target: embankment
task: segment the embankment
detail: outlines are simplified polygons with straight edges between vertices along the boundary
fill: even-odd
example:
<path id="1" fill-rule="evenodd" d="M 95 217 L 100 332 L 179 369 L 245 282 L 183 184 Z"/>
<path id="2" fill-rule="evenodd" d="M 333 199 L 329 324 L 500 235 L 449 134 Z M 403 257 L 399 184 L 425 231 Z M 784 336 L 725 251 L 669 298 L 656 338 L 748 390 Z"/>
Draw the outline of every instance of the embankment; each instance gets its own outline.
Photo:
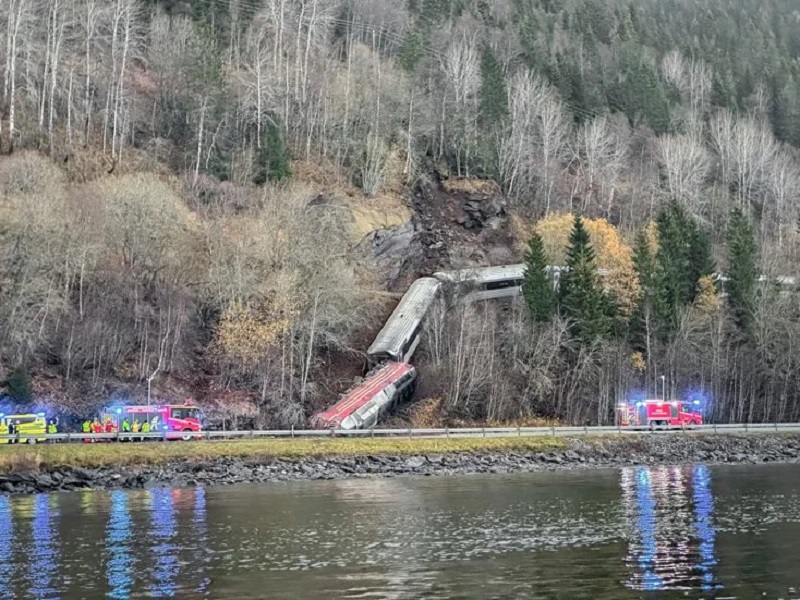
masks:
<path id="1" fill-rule="evenodd" d="M 642 434 L 583 438 L 398 439 L 263 440 L 228 442 L 60 445 L 0 449 L 0 493 L 17 494 L 85 489 L 175 487 L 351 478 L 531 472 L 557 469 L 617 467 L 639 465 L 697 463 L 715 464 L 734 463 L 800 462 L 800 434 L 711 435 L 707 434 Z"/>

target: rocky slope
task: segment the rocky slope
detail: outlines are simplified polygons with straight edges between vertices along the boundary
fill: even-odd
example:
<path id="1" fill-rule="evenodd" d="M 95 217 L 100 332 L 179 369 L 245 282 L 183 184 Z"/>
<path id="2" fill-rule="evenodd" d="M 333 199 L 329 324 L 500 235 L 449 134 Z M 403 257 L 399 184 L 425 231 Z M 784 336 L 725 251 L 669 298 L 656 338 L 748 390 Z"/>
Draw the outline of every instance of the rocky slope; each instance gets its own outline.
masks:
<path id="1" fill-rule="evenodd" d="M 488 181 L 466 180 L 434 180 L 417 186 L 413 193 L 410 218 L 401 224 L 386 228 L 377 227 L 365 237 L 379 267 L 386 275 L 386 282 L 390 288 L 403 289 L 415 278 L 441 270 L 510 263 L 518 260 L 514 253 L 506 200 L 496 185 Z"/>

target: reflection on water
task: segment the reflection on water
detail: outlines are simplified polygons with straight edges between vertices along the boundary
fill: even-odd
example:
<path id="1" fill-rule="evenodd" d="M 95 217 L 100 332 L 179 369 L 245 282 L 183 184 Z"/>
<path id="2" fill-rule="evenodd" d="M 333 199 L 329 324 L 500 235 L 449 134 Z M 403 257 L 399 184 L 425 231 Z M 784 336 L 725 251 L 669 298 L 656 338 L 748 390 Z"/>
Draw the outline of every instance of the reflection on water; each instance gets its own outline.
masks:
<path id="1" fill-rule="evenodd" d="M 699 569 L 701 576 L 701 589 L 708 590 L 722 586 L 714 583 L 713 567 L 717 564 L 715 557 L 715 530 L 713 522 L 714 499 L 711 487 L 711 477 L 708 468 L 704 466 L 696 466 L 693 470 L 693 491 L 695 511 L 694 530 L 695 536 L 699 541 Z"/>
<path id="2" fill-rule="evenodd" d="M 149 588 L 155 597 L 170 597 L 175 594 L 176 578 L 179 568 L 174 539 L 176 532 L 176 526 L 175 509 L 173 499 L 173 491 L 178 493 L 182 490 L 154 489 L 150 491 L 151 511 L 151 527 L 150 534 L 155 545 L 153 549 L 155 569 Z"/>
<path id="3" fill-rule="evenodd" d="M 722 586 L 714 580 L 713 568 L 716 564 L 715 553 L 715 530 L 713 522 L 714 502 L 709 469 L 701 464 L 691 467 L 643 467 L 623 469 L 620 478 L 627 518 L 633 525 L 626 562 L 632 573 L 627 583 L 632 589 L 650 591 L 674 589 L 679 590 L 698 589 L 711 590 Z"/>
<path id="4" fill-rule="evenodd" d="M 206 504 L 206 491 L 201 488 L 193 491 L 194 496 L 193 515 L 192 521 L 193 527 L 193 534 L 195 546 L 192 558 L 195 567 L 198 582 L 194 590 L 196 592 L 205 592 L 208 588 L 210 581 L 206 568 L 207 558 L 205 554 L 209 542 L 208 537 L 207 511 Z"/>
<path id="5" fill-rule="evenodd" d="M 124 599 L 129 597 L 132 585 L 133 564 L 131 543 L 132 539 L 132 521 L 128 506 L 128 494 L 120 490 L 111 492 L 111 502 L 106 533 L 106 546 L 110 555 L 107 565 L 107 580 L 109 588 L 109 598 Z"/>
<path id="6" fill-rule="evenodd" d="M 53 598 L 58 596 L 57 590 L 54 586 L 54 578 L 58 565 L 58 543 L 56 525 L 57 512 L 54 506 L 56 498 L 46 495 L 38 495 L 33 498 L 33 518 L 31 522 L 32 538 L 32 549 L 29 566 L 31 587 L 30 594 L 36 599 Z"/>
<path id="7" fill-rule="evenodd" d="M 11 502 L 9 498 L 4 496 L 0 496 L 0 599 L 4 600 L 13 597 L 13 591 L 9 586 L 13 573 L 13 548 L 12 544 L 14 537 L 13 522 L 11 512 Z"/>
<path id="8" fill-rule="evenodd" d="M 95 492 L 0 498 L 0 600 L 15 598 L 234 598 L 368 597 L 373 598 L 515 598 L 554 597 L 608 600 L 715 597 L 724 581 L 726 598 L 796 598 L 800 583 L 798 539 L 800 535 L 800 465 L 731 468 L 677 467 L 442 478 L 404 478 L 180 489 Z"/>

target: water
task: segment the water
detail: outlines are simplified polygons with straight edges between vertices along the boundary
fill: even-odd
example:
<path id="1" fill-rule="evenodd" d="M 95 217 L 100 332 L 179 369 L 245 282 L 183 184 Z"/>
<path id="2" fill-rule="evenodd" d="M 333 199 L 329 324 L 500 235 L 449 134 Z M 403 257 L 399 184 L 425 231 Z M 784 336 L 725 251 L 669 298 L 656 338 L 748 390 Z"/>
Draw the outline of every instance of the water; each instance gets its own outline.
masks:
<path id="1" fill-rule="evenodd" d="M 360 480 L 126 492 L 83 492 L 10 498 L 0 496 L 0 598 L 142 598 L 146 597 L 211 598 L 784 598 L 800 597 L 800 465 L 708 468 L 700 466 L 544 473 L 524 475 Z"/>

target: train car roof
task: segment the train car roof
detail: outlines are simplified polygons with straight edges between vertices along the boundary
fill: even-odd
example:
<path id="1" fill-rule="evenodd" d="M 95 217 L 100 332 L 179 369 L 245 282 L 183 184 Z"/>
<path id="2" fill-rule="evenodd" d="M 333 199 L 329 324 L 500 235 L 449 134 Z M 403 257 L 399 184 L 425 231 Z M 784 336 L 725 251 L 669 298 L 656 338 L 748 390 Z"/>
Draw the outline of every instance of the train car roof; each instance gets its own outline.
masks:
<path id="1" fill-rule="evenodd" d="M 426 315 L 427 311 L 435 297 L 436 291 L 442 283 L 433 278 L 424 277 L 418 279 L 410 286 L 368 350 L 368 354 L 382 351 L 387 345 L 394 344 L 405 339 L 411 329 Z"/>
<path id="2" fill-rule="evenodd" d="M 433 275 L 438 279 L 453 282 L 468 282 L 478 284 L 505 280 L 510 279 L 520 279 L 524 277 L 525 267 L 524 263 L 508 265 L 485 267 L 480 267 L 449 271 L 438 272 Z"/>
<path id="3" fill-rule="evenodd" d="M 346 394 L 337 402 L 326 410 L 317 414 L 315 418 L 329 422 L 342 420 L 364 405 L 381 391 L 404 375 L 415 370 L 410 364 L 406 363 L 391 362 L 382 367 L 370 376 L 361 384 Z"/>

